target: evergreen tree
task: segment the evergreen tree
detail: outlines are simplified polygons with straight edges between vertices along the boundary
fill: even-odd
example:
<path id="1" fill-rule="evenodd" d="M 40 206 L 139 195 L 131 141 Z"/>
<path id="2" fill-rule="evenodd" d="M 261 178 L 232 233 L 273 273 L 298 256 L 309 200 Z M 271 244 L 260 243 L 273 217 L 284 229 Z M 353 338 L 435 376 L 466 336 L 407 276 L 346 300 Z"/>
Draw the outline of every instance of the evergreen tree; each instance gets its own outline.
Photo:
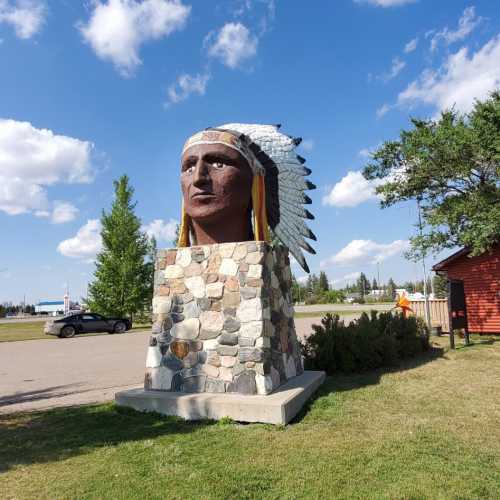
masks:
<path id="1" fill-rule="evenodd" d="M 148 243 L 148 256 L 146 264 L 147 268 L 147 274 L 149 286 L 149 293 L 146 302 L 146 307 L 148 310 L 151 308 L 154 291 L 154 277 L 156 257 L 157 247 L 157 242 L 155 236 L 150 236 Z"/>
<path id="2" fill-rule="evenodd" d="M 325 272 L 321 271 L 319 277 L 319 284 L 318 284 L 320 292 L 325 292 L 329 290 L 329 284 L 327 276 Z"/>
<path id="3" fill-rule="evenodd" d="M 357 281 L 357 291 L 363 296 L 369 292 L 370 288 L 370 284 L 365 274 L 361 273 Z"/>
<path id="4" fill-rule="evenodd" d="M 292 273 L 292 284 L 291 288 L 292 300 L 294 303 L 298 303 L 304 301 L 306 293 L 306 292 L 305 288 L 301 286 L 294 275 Z"/>
<path id="5" fill-rule="evenodd" d="M 311 276 L 311 291 L 314 296 L 315 296 L 319 295 L 320 291 L 319 284 L 319 279 L 317 275 L 313 274 Z"/>
<path id="6" fill-rule="evenodd" d="M 395 298 L 396 292 L 396 288 L 397 288 L 396 284 L 392 278 L 390 278 L 387 285 L 387 294 L 393 301 Z"/>
<path id="7" fill-rule="evenodd" d="M 308 296 L 312 295 L 313 291 L 313 279 L 311 274 L 309 274 L 306 282 L 305 289 L 306 293 Z"/>
<path id="8" fill-rule="evenodd" d="M 371 288 L 373 290 L 378 290 L 379 287 L 376 279 L 374 278 L 373 277 Z"/>
<path id="9" fill-rule="evenodd" d="M 446 278 L 436 273 L 433 278 L 433 282 L 434 294 L 436 298 L 441 299 L 447 298 L 448 294 L 448 282 Z"/>
<path id="10" fill-rule="evenodd" d="M 141 222 L 134 212 L 136 204 L 132 202 L 133 189 L 129 184 L 128 176 L 124 175 L 118 181 L 114 181 L 115 196 L 110 213 L 103 211 L 101 219 L 102 229 L 101 233 L 103 249 L 98 255 L 96 261 L 95 280 L 89 287 L 89 305 L 91 310 L 107 315 L 126 315 L 131 316 L 145 308 L 150 302 L 152 291 L 151 278 L 152 280 L 151 263 L 146 262 L 150 246 L 146 235 L 141 232 Z"/>
<path id="11" fill-rule="evenodd" d="M 180 224 L 177 224 L 176 227 L 175 234 L 175 238 L 172 242 L 173 247 L 175 248 L 178 246 L 178 242 L 180 234 Z"/>

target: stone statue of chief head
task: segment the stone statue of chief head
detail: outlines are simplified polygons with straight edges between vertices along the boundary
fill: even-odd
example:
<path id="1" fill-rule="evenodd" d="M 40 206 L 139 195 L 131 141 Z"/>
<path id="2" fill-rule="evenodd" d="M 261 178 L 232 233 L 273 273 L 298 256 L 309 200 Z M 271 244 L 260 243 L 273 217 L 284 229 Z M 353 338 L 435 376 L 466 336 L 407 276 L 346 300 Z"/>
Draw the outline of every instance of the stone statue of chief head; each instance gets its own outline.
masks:
<path id="1" fill-rule="evenodd" d="M 301 141 L 279 132 L 277 125 L 229 124 L 199 132 L 187 140 L 183 149 L 181 161 L 181 185 L 183 197 L 182 218 L 178 246 L 200 245 L 253 240 L 270 241 L 272 233 L 288 248 L 304 269 L 308 270 L 301 248 L 315 254 L 304 238 L 316 239 L 303 220 L 314 218 L 302 205 L 312 202 L 304 191 L 316 187 L 304 178 L 312 171 L 303 165 L 305 160 L 295 153 L 295 148 Z"/>

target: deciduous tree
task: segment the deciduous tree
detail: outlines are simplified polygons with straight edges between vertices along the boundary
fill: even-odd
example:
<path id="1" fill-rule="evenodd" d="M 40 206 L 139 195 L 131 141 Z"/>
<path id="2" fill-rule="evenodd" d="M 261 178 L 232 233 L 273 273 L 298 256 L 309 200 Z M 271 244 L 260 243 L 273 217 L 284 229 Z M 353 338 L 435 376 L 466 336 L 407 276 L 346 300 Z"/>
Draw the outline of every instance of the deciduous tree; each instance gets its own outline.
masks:
<path id="1" fill-rule="evenodd" d="M 443 249 L 458 246 L 470 247 L 472 255 L 478 255 L 492 248 L 499 241 L 500 233 L 500 92 L 495 90 L 485 102 L 477 101 L 472 111 L 465 116 L 454 109 L 443 112 L 438 120 L 411 119 L 412 128 L 401 132 L 399 140 L 385 142 L 373 155 L 373 160 L 365 166 L 363 173 L 366 179 L 381 182 L 375 190 L 382 196 L 381 206 L 387 207 L 403 201 L 418 200 L 421 206 L 424 231 L 411 239 L 410 257 L 415 259 L 425 255 L 430 251 L 435 253 Z"/>

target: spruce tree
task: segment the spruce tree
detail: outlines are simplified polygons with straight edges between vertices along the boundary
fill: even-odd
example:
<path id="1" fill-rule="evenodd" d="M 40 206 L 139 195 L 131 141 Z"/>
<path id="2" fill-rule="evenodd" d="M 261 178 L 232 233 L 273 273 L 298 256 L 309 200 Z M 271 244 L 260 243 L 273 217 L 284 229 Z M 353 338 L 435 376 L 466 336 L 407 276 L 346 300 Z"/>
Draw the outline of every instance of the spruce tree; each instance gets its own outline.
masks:
<path id="1" fill-rule="evenodd" d="M 151 297 L 151 282 L 152 276 L 151 265 L 147 260 L 150 247 L 147 237 L 141 230 L 141 222 L 134 212 L 136 204 L 132 200 L 134 190 L 129 184 L 129 178 L 124 174 L 118 181 L 114 181 L 115 196 L 110 213 L 103 211 L 101 219 L 102 228 L 101 232 L 103 249 L 98 255 L 96 261 L 95 279 L 89 288 L 89 305 L 92 311 L 107 315 L 132 316 L 138 312 L 143 311 L 150 301 Z"/>
<path id="2" fill-rule="evenodd" d="M 368 293 L 370 290 L 370 283 L 365 275 L 362 271 L 357 281 L 357 289 L 360 294 L 364 297 L 364 295 Z"/>
<path id="3" fill-rule="evenodd" d="M 397 288 L 396 284 L 392 278 L 390 278 L 387 285 L 387 295 L 391 297 L 392 300 L 396 299 L 395 298 L 396 292 L 396 288 Z"/>
<path id="4" fill-rule="evenodd" d="M 447 298 L 448 294 L 448 282 L 446 278 L 440 275 L 436 274 L 435 274 L 433 278 L 433 282 L 434 292 L 436 298 L 441 299 Z"/>
<path id="5" fill-rule="evenodd" d="M 319 289 L 320 292 L 324 292 L 329 290 L 329 284 L 327 276 L 325 272 L 321 271 L 319 277 L 319 281 L 318 285 Z"/>
<path id="6" fill-rule="evenodd" d="M 154 293 L 154 279 L 155 265 L 157 250 L 157 242 L 155 236 L 150 236 L 148 243 L 148 253 L 146 265 L 147 267 L 147 276 L 149 287 L 148 298 L 147 296 L 145 307 L 150 311 L 152 307 L 152 301 Z"/>

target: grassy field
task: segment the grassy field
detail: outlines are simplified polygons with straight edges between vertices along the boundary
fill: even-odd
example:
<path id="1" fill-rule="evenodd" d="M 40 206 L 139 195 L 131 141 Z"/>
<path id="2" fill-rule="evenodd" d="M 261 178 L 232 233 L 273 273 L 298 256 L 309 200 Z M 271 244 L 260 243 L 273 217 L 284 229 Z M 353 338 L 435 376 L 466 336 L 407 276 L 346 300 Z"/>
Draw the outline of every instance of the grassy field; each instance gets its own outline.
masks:
<path id="1" fill-rule="evenodd" d="M 227 422 L 188 423 L 177 419 L 117 409 L 113 404 L 87 406 L 0 417 L 0 497 L 7 499 L 59 498 L 72 499 L 172 499 L 203 498 L 207 499 L 366 498 L 445 499 L 500 498 L 500 342 L 475 339 L 475 345 L 450 352 L 443 350 L 448 339 L 438 339 L 438 343 L 430 354 L 401 366 L 400 370 L 330 377 L 308 408 L 290 426 L 244 425 Z"/>
<path id="2" fill-rule="evenodd" d="M 44 322 L 38 321 L 36 322 L 22 322 L 0 323 L 0 342 L 5 342 L 25 340 L 44 339 L 57 339 L 57 336 L 45 335 L 43 331 L 44 326 Z M 152 327 L 150 324 L 138 324 L 133 326 L 131 331 L 142 330 Z M 97 333 L 95 334 L 84 334 L 87 335 L 104 335 L 101 333 Z"/>

